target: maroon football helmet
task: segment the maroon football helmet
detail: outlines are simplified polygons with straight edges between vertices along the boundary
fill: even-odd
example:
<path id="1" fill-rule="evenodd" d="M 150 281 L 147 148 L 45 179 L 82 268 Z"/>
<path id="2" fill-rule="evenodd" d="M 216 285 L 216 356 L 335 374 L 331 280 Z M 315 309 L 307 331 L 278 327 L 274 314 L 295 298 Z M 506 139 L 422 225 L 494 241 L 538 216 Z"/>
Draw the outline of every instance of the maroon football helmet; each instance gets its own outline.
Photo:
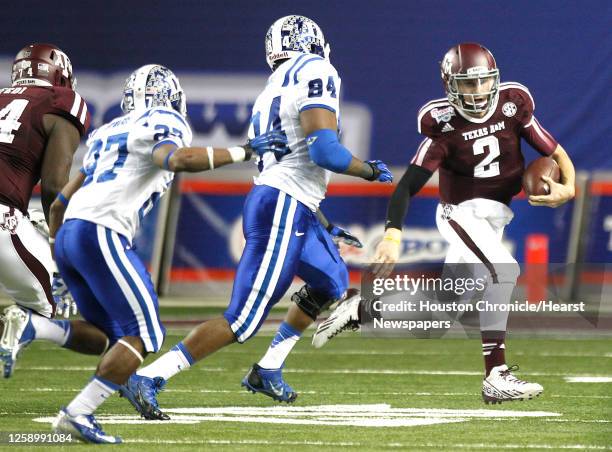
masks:
<path id="1" fill-rule="evenodd" d="M 12 86 L 26 85 L 49 86 L 58 86 L 75 90 L 76 86 L 76 80 L 73 75 L 71 63 L 67 55 L 54 45 L 50 44 L 36 43 L 27 46 L 20 50 L 14 61 L 12 69 Z"/>
<path id="2" fill-rule="evenodd" d="M 490 110 L 498 93 L 499 87 L 499 71 L 492 53 L 482 45 L 475 43 L 461 43 L 448 50 L 440 64 L 442 78 L 449 102 L 464 113 L 474 116 L 485 114 Z"/>

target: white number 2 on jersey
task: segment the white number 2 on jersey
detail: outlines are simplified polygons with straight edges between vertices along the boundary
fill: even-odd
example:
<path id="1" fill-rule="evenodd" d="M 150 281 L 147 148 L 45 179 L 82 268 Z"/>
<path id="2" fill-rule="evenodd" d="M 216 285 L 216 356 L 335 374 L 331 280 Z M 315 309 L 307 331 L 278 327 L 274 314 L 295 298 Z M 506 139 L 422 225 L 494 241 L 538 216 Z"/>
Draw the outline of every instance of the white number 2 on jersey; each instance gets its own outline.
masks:
<path id="1" fill-rule="evenodd" d="M 29 101 L 24 99 L 16 99 L 12 101 L 0 111 L 0 142 L 5 143 L 12 143 L 15 136 L 13 132 L 18 130 L 21 125 L 19 119 L 21 116 Z"/>
<path id="2" fill-rule="evenodd" d="M 474 177 L 483 178 L 493 177 L 500 174 L 499 162 L 492 162 L 500 155 L 499 142 L 495 136 L 491 135 L 476 140 L 473 144 L 473 149 L 474 155 L 479 155 L 485 153 L 485 147 L 489 150 L 488 155 L 474 167 Z"/>

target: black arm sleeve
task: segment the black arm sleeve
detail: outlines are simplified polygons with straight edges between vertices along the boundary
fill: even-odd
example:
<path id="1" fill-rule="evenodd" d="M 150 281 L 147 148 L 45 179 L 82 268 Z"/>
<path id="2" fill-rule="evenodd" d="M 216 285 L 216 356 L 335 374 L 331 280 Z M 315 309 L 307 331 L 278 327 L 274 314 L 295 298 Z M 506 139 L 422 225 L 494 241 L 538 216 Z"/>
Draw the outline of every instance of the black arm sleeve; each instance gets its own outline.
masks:
<path id="1" fill-rule="evenodd" d="M 387 212 L 387 219 L 385 225 L 385 229 L 392 228 L 401 229 L 408 207 L 410 199 L 413 196 L 421 189 L 430 178 L 433 172 L 417 165 L 411 164 L 402 177 L 395 189 L 390 199 Z"/>

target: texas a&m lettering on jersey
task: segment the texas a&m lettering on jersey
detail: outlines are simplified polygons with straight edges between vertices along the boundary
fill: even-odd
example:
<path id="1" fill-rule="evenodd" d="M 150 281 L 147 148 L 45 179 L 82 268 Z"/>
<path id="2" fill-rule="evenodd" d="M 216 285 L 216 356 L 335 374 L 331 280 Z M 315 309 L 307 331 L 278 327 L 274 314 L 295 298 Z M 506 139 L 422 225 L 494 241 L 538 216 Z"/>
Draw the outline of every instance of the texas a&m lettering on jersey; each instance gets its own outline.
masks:
<path id="1" fill-rule="evenodd" d="M 0 203 L 26 212 L 33 188 L 39 180 L 47 139 L 43 124 L 43 115 L 48 114 L 58 115 L 70 121 L 78 130 L 82 137 L 89 127 L 90 119 L 86 103 L 77 92 L 65 87 L 17 86 L 9 88 L 0 89 L 0 175 Z"/>
<path id="2" fill-rule="evenodd" d="M 533 113 L 535 108 L 533 99 L 526 87 L 517 83 L 501 83 L 499 92 L 490 111 L 482 118 L 470 117 L 454 107 L 445 99 L 433 100 L 420 109 L 418 117 L 418 129 L 425 137 L 411 163 L 432 171 L 439 170 L 441 200 L 446 203 L 457 204 L 470 199 L 479 198 L 491 199 L 506 204 L 521 190 L 521 179 L 524 168 L 524 159 L 520 145 L 521 137 L 544 156 L 552 154 L 557 146 L 557 142 L 539 123 Z"/>

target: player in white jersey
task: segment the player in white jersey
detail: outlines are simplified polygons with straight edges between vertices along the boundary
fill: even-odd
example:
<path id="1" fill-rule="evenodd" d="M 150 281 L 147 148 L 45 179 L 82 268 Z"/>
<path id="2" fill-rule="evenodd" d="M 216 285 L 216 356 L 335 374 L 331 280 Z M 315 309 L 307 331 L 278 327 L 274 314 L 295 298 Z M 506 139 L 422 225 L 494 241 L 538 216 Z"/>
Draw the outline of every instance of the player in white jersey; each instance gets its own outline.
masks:
<path id="1" fill-rule="evenodd" d="M 234 342 L 243 343 L 256 333 L 273 305 L 286 293 L 295 275 L 307 282 L 292 298 L 296 304 L 292 305 L 264 358 L 253 366 L 243 383 L 250 390 L 262 393 L 280 401 L 292 402 L 298 394 L 283 381 L 281 370 L 286 357 L 306 327 L 312 323 L 320 311 L 345 295 L 348 283 L 348 271 L 330 237 L 318 220 L 316 212 L 320 202 L 324 198 L 331 171 L 363 178 L 372 181 L 390 182 L 393 177 L 382 161 L 361 162 L 338 142 L 338 129 L 340 77 L 328 59 L 329 48 L 319 27 L 311 20 L 302 16 L 288 16 L 277 20 L 268 31 L 266 38 L 267 61 L 273 71 L 264 90 L 255 102 L 252 118 L 251 138 L 275 131 L 288 136 L 288 149 L 261 153 L 258 165 L 261 172 L 244 205 L 243 227 L 246 243 L 236 274 L 230 304 L 222 317 L 208 321 L 195 328 L 178 346 L 130 378 L 126 391 L 131 392 L 140 400 L 140 412 L 147 418 L 149 405 L 157 407 L 156 393 L 166 380 L 197 361 Z"/>
<path id="2" fill-rule="evenodd" d="M 121 442 L 120 438 L 105 434 L 92 416 L 97 407 L 123 384 L 142 362 L 147 353 L 160 351 L 165 330 L 159 319 L 158 300 L 147 270 L 132 248 L 132 241 L 142 219 L 171 184 L 175 171 L 202 171 L 234 162 L 249 160 L 254 150 L 261 152 L 283 149 L 286 140 L 278 134 L 267 134 L 240 147 L 214 149 L 191 147 L 192 133 L 186 119 L 185 95 L 173 73 L 161 65 L 147 65 L 136 70 L 127 80 L 122 103 L 124 115 L 104 125 L 92 133 L 87 143 L 89 147 L 81 172 L 62 191 L 62 196 L 52 204 L 50 218 L 50 235 L 58 266 L 85 319 L 106 333 L 112 346 L 101 360 L 93 378 L 76 398 L 66 407 L 61 409 L 53 427 L 56 431 L 72 433 L 87 442 L 106 443 Z"/>

